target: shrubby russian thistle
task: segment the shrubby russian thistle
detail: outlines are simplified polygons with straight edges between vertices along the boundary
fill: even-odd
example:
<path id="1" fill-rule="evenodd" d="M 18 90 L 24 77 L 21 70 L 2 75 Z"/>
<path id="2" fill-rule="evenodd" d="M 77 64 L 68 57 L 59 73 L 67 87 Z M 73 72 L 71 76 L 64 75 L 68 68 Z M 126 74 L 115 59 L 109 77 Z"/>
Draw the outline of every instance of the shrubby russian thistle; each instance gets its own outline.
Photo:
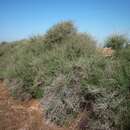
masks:
<path id="1" fill-rule="evenodd" d="M 37 98 L 43 96 L 43 100 L 42 98 L 40 102 L 46 106 L 45 111 L 46 118 L 51 121 L 59 125 L 67 125 L 67 122 L 74 118 L 76 118 L 79 113 L 84 112 L 88 114 L 85 126 L 82 123 L 82 119 L 78 127 L 86 127 L 83 129 L 98 130 L 96 129 L 105 130 L 113 130 L 117 129 L 122 130 L 124 126 L 125 119 L 123 122 L 122 118 L 126 119 L 128 111 L 127 106 L 127 102 L 128 88 L 129 82 L 127 82 L 125 77 L 124 68 L 120 63 L 120 60 L 114 56 L 108 57 L 103 56 L 100 52 L 97 51 L 96 42 L 90 35 L 78 32 L 74 26 L 71 22 L 61 22 L 54 26 L 41 38 L 36 38 L 19 42 L 13 49 L 14 53 L 11 54 L 11 58 L 8 59 L 8 64 L 4 71 L 4 77 L 8 79 L 8 82 L 13 94 L 18 98 L 22 98 L 24 100 L 27 94 L 29 98 L 33 97 Z"/>

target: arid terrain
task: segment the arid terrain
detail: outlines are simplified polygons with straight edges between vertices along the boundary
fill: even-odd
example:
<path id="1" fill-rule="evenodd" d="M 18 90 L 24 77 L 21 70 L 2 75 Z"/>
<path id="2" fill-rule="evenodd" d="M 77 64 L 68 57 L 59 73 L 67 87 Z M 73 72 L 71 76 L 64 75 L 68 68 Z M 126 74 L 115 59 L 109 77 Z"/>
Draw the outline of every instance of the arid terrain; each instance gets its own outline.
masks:
<path id="1" fill-rule="evenodd" d="M 0 43 L 0 110 L 0 130 L 130 130 L 130 102 L 128 98 L 130 94 L 130 40 L 127 36 L 119 34 L 113 34 L 106 38 L 103 47 L 99 47 L 98 42 L 94 37 L 84 32 L 80 32 L 72 21 L 63 21 L 54 25 L 43 35 L 34 36 L 30 38 L 22 40 L 7 43 L 5 42 Z"/>
<path id="2" fill-rule="evenodd" d="M 11 97 L 9 92 L 7 88 L 7 86 L 6 88 L 1 80 L 0 83 L 0 130 L 70 130 L 68 129 L 59 128 L 51 124 L 47 124 L 46 121 L 44 121 L 42 117 L 42 113 L 40 109 L 40 105 L 37 100 L 33 100 L 26 102 L 21 102 L 16 100 Z"/>

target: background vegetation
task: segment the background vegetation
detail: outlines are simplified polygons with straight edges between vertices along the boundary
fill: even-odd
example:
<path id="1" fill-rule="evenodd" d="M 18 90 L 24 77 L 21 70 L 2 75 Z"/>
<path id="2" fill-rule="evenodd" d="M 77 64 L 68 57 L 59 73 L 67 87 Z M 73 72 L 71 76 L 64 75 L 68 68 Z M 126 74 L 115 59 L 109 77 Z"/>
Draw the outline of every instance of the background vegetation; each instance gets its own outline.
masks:
<path id="1" fill-rule="evenodd" d="M 129 129 L 130 122 L 129 119 L 130 111 L 129 98 L 130 76 L 130 49 L 129 42 L 128 38 L 122 35 L 115 35 L 108 37 L 105 42 L 105 46 L 110 47 L 115 51 L 110 57 L 107 57 L 100 52 L 96 46 L 96 41 L 93 37 L 88 34 L 79 32 L 77 30 L 72 22 L 68 21 L 69 22 L 62 22 L 55 25 L 47 31 L 44 36 L 36 36 L 26 40 L 18 41 L 8 44 L 6 43 L 0 44 L 0 78 L 5 79 L 5 83 L 8 84 L 10 90 L 15 97 L 21 100 L 28 100 L 31 98 L 40 98 L 41 102 L 45 107 L 45 114 L 47 119 L 59 125 L 63 126 L 68 125 L 68 122 L 75 118 L 81 113 L 85 113 L 83 117 L 81 116 L 81 121 L 77 125 L 78 129 L 101 130 L 120 130 Z"/>

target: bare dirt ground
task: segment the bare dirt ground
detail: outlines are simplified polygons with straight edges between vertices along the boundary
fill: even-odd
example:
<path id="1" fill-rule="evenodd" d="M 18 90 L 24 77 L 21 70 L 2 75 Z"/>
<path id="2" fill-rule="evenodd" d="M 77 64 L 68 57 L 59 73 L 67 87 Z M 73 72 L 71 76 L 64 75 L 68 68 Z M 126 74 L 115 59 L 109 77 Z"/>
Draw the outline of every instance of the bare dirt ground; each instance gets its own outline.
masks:
<path id="1" fill-rule="evenodd" d="M 38 101 L 37 100 L 33 100 L 26 102 L 22 102 L 18 101 L 11 96 L 8 90 L 9 89 L 5 87 L 2 81 L 0 81 L 0 130 L 71 130 L 68 128 L 60 128 L 56 126 L 51 124 L 47 124 L 45 120 L 42 118 L 43 114 L 40 108 L 40 105 Z"/>

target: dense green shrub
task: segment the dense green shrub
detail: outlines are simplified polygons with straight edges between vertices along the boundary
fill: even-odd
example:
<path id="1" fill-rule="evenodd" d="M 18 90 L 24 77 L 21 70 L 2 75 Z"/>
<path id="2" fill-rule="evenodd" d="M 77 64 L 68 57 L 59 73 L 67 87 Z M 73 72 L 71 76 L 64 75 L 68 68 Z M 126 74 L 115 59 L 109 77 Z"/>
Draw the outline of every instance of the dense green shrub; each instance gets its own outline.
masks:
<path id="1" fill-rule="evenodd" d="M 109 47 L 110 47 L 115 50 L 114 55 L 114 60 L 118 60 L 120 65 L 121 74 L 117 75 L 116 79 L 117 77 L 121 77 L 120 78 L 120 80 L 118 80 L 122 82 L 119 82 L 122 87 L 122 92 L 123 90 L 122 94 L 124 93 L 125 95 L 125 91 L 129 96 L 130 86 L 130 51 L 129 40 L 130 42 L 129 38 L 124 35 L 114 35 L 110 37 L 106 40 L 106 46 Z M 125 124 L 123 129 L 124 129 L 128 130 L 130 127 L 130 120 L 129 122 L 130 114 L 130 104 L 129 106 L 130 102 L 129 100 L 130 99 L 126 100 L 127 106 L 127 115 L 125 119 L 123 120 L 125 120 Z"/>
<path id="2" fill-rule="evenodd" d="M 46 47 L 47 44 L 50 45 L 50 37 L 49 39 L 50 33 L 49 32 L 44 36 L 49 38 L 48 41 L 46 38 L 46 42 L 40 37 L 31 38 L 30 40 L 21 41 L 14 49 L 15 53 L 11 56 L 9 65 L 7 67 L 5 73 L 6 78 L 13 78 L 17 80 L 19 80 L 23 82 L 23 86 L 21 87 L 20 85 L 21 92 L 26 92 L 30 94 L 34 97 L 39 97 L 39 93 L 40 93 L 41 96 L 43 94 L 39 92 L 42 91 L 45 85 L 49 85 L 52 81 L 58 74 L 62 72 L 65 73 L 68 71 L 69 65 L 77 59 L 82 56 L 89 56 L 96 51 L 96 41 L 90 36 L 86 34 L 78 33 L 78 32 L 74 34 L 75 30 L 73 24 L 69 22 L 64 22 L 55 26 L 50 29 L 52 33 L 51 34 L 58 35 L 60 35 L 56 33 L 63 33 L 64 37 L 62 36 L 63 41 L 60 41 L 64 43 L 60 45 L 60 44 L 56 42 L 57 44 L 51 44 L 53 45 L 51 50 L 47 48 Z M 56 41 L 51 41 L 51 43 L 53 43 Z M 14 92 L 12 93 L 16 93 L 18 92 Z M 40 83 L 40 88 L 39 86 Z M 19 89 L 14 89 L 17 90 Z"/>
<path id="3" fill-rule="evenodd" d="M 46 35 L 45 33 L 44 41 L 49 48 L 54 46 L 54 44 L 61 44 L 63 41 L 64 40 L 77 32 L 76 29 L 71 21 L 66 21 L 68 22 L 64 21 L 66 22 L 61 22 L 55 25 L 47 31 Z"/>
<path id="4" fill-rule="evenodd" d="M 127 79 L 128 77 L 130 82 L 130 77 L 129 79 L 130 75 L 130 47 L 126 48 L 125 48 L 121 50 L 121 51 L 117 53 L 119 55 L 116 55 L 119 59 L 122 65 L 123 65 L 124 71 L 125 72 Z"/>
<path id="5" fill-rule="evenodd" d="M 4 78 L 4 74 L 5 70 L 9 63 L 11 57 L 14 52 L 14 47 L 17 45 L 13 44 L 8 44 L 4 42 L 5 43 L 0 44 L 0 78 Z"/>
<path id="6" fill-rule="evenodd" d="M 125 64 L 121 64 L 121 60 L 129 65 L 129 58 L 128 56 L 129 50 L 124 50 L 120 51 L 120 56 L 117 57 L 116 55 L 109 57 L 105 57 L 101 53 L 97 51 L 96 42 L 94 38 L 87 34 L 82 33 L 78 32 L 74 26 L 71 22 L 62 22 L 52 27 L 44 36 L 33 37 L 28 40 L 24 40 L 14 43 L 10 50 L 7 54 L 2 50 L 4 45 L 0 46 L 0 50 L 1 58 L 6 65 L 5 69 L 1 64 L 3 70 L 0 72 L 0 76 L 4 76 L 9 87 L 14 96 L 23 100 L 29 99 L 33 97 L 35 98 L 39 98 L 43 97 L 40 102 L 45 105 L 45 114 L 47 119 L 56 123 L 59 125 L 65 125 L 70 120 L 77 116 L 80 112 L 84 111 L 89 114 L 87 123 L 90 130 L 113 130 L 117 129 L 122 130 L 124 127 L 124 123 L 128 121 L 128 110 L 127 97 L 129 93 L 128 89 L 129 85 L 129 67 Z M 3 50 L 7 51 L 7 48 Z M 124 121 L 121 119 L 126 119 Z M 117 37 L 118 41 L 120 41 Z M 125 62 L 123 61 L 125 58 Z M 127 126 L 127 122 L 125 126 Z"/>
<path id="7" fill-rule="evenodd" d="M 119 34 L 114 34 L 110 36 L 106 39 L 105 43 L 105 47 L 111 47 L 113 49 L 117 49 L 115 50 L 119 49 L 124 48 L 128 45 L 129 41 L 127 37 L 125 35 Z"/>
<path id="8" fill-rule="evenodd" d="M 121 125 L 121 121 L 122 116 L 127 116 L 119 113 L 117 112 L 121 112 L 123 113 L 127 112 L 127 106 L 125 103 L 126 100 L 124 99 L 127 95 L 128 89 L 123 83 L 124 81 L 121 76 L 117 76 L 123 73 L 118 62 L 111 59 L 107 59 L 99 54 L 97 53 L 93 55 L 89 57 L 84 56 L 86 57 L 81 56 L 77 61 L 73 62 L 73 64 L 70 64 L 69 71 L 65 74 L 60 74 L 55 78 L 50 86 L 46 88 L 45 93 L 45 95 L 43 99 L 43 104 L 47 107 L 45 108 L 46 114 L 46 116 L 49 120 L 54 122 L 60 125 L 62 125 L 71 118 L 75 115 L 84 110 L 87 111 L 88 108 L 89 110 L 89 103 L 93 104 L 92 107 L 94 107 L 93 116 L 91 114 L 90 120 L 91 120 L 88 124 L 91 130 L 92 129 L 97 129 L 99 126 L 99 129 L 103 129 L 104 126 L 102 121 L 103 119 L 106 125 L 107 125 L 108 129 L 113 129 L 116 127 L 121 127 L 123 123 L 123 120 Z M 48 95 L 52 95 L 49 98 Z M 115 124 L 112 126 L 110 125 Z"/>

